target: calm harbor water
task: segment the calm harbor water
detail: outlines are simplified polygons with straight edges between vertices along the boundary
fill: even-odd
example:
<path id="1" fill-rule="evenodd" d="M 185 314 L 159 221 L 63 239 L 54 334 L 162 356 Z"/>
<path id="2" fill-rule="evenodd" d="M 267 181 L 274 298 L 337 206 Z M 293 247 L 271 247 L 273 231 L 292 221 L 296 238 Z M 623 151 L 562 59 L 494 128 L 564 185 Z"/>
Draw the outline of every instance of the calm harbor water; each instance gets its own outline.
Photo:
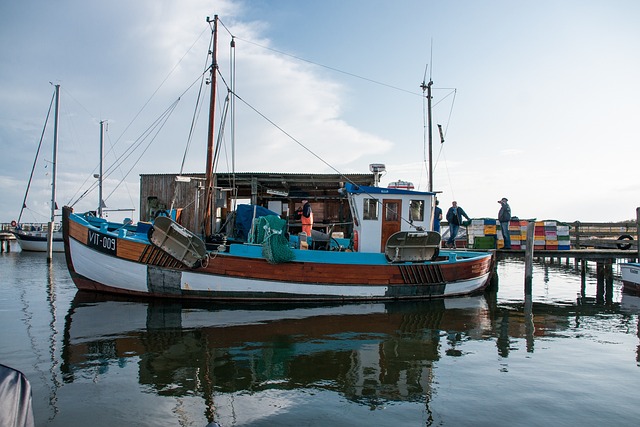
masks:
<path id="1" fill-rule="evenodd" d="M 54 254 L 53 263 L 47 263 L 44 254 L 0 253 L 0 362 L 22 371 L 32 384 L 34 415 L 38 426 L 204 426 L 214 420 L 223 426 L 315 426 L 336 425 L 456 426 L 637 425 L 640 409 L 636 399 L 640 375 L 639 297 L 622 294 L 619 280 L 615 281 L 612 301 L 596 302 L 596 276 L 590 271 L 581 295 L 581 277 L 571 266 L 535 264 L 532 305 L 523 303 L 523 264 L 517 260 L 499 261 L 497 289 L 479 297 L 417 302 L 292 306 L 187 304 L 153 301 L 130 301 L 78 292 L 67 273 L 63 254 Z"/>

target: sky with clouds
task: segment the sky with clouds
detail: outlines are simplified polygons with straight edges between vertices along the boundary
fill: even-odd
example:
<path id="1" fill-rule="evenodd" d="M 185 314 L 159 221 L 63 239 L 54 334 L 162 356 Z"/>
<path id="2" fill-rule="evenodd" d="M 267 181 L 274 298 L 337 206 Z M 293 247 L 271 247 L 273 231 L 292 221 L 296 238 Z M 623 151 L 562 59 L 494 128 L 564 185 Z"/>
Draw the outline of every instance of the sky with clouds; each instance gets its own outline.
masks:
<path id="1" fill-rule="evenodd" d="M 236 171 L 287 172 L 368 173 L 370 163 L 385 163 L 387 171 L 381 184 L 403 179 L 426 191 L 424 102 L 420 82 L 433 79 L 433 119 L 445 129 L 444 145 L 434 135 L 434 186 L 445 209 L 454 199 L 473 217 L 496 217 L 501 197 L 509 198 L 514 216 L 565 221 L 615 221 L 633 219 L 640 202 L 640 173 L 637 122 L 640 111 L 640 3 L 634 0 L 451 1 L 411 0 L 330 0 L 314 2 L 291 0 L 237 1 L 116 0 L 105 2 L 32 0 L 0 3 L 0 153 L 0 223 L 17 219 L 55 83 L 61 85 L 58 166 L 58 206 L 74 201 L 95 182 L 99 155 L 99 121 L 106 121 L 104 194 L 108 208 L 138 208 L 139 174 L 178 172 L 189 140 L 184 172 L 204 172 L 206 151 L 206 100 L 190 134 L 210 37 L 206 16 L 219 15 L 223 27 L 219 34 L 220 100 L 228 93 L 223 83 L 236 85 L 235 124 L 226 128 L 220 170 L 227 171 L 232 160 L 229 140 L 234 139 Z M 49 127 L 22 221 L 47 221 L 50 195 L 51 131 Z M 77 210 L 96 209 L 97 190 L 76 203 Z M 235 79 L 230 79 L 231 35 L 235 40 Z"/>

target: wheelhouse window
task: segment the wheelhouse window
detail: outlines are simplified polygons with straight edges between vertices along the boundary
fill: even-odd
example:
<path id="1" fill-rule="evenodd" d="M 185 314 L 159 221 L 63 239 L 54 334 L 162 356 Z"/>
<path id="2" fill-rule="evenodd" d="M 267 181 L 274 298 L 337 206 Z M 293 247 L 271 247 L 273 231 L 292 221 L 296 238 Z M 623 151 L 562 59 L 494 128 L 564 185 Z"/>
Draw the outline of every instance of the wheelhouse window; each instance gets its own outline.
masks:
<path id="1" fill-rule="evenodd" d="M 363 220 L 378 220 L 378 199 L 366 199 L 365 197 L 363 208 Z"/>
<path id="2" fill-rule="evenodd" d="M 385 200 L 385 214 L 384 212 L 385 217 L 385 221 L 398 221 L 399 217 L 399 204 L 396 202 L 386 202 Z"/>
<path id="3" fill-rule="evenodd" d="M 410 203 L 409 217 L 410 221 L 424 221 L 424 200 L 411 200 Z"/>

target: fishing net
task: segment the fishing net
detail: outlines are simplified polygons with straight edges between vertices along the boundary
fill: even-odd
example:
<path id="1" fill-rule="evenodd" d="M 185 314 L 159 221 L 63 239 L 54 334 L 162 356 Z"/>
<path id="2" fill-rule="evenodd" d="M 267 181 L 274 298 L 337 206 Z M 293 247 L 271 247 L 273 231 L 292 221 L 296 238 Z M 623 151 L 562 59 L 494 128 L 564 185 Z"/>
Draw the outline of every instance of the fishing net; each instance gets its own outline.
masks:
<path id="1" fill-rule="evenodd" d="M 255 231 L 256 238 L 256 242 L 262 242 L 262 254 L 269 263 L 276 264 L 288 262 L 294 259 L 294 254 L 289 245 L 287 240 L 283 234 L 286 223 L 286 221 L 275 215 L 269 215 L 258 218 Z"/>

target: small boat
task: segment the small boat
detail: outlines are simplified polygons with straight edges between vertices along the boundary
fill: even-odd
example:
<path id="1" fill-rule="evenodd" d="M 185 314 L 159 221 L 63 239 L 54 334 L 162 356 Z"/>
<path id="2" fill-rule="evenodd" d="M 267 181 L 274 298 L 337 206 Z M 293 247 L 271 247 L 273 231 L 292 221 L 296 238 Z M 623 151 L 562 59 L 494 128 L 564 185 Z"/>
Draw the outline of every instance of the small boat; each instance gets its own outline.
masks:
<path id="1" fill-rule="evenodd" d="M 17 221 L 12 221 L 12 232 L 23 251 L 48 252 L 63 252 L 64 248 L 61 225 L 55 223 L 55 211 L 57 207 L 56 200 L 56 187 L 58 123 L 59 93 L 60 85 L 55 85 L 54 95 L 52 99 L 52 106 L 55 102 L 54 118 L 54 129 L 53 144 L 51 182 L 51 202 L 50 200 L 51 212 L 49 224 L 21 224 L 22 214 L 27 206 L 27 200 L 31 183 L 42 143 L 42 138 L 39 144 L 25 194 L 23 204 Z M 42 134 L 44 137 L 44 130 L 46 130 L 46 123 Z"/>
<path id="2" fill-rule="evenodd" d="M 12 232 L 20 246 L 22 251 L 41 252 L 46 252 L 48 247 L 48 231 L 46 227 L 42 227 L 35 225 L 21 225 L 20 228 L 14 228 Z M 59 223 L 54 225 L 54 228 L 52 236 L 52 252 L 64 252 L 63 234 Z"/>
<path id="3" fill-rule="evenodd" d="M 631 292 L 636 293 L 640 291 L 640 263 L 621 263 L 620 266 L 621 277 L 623 284 L 623 290 Z"/>
<path id="4" fill-rule="evenodd" d="M 353 232 L 351 238 L 342 240 L 332 234 L 314 231 L 310 234 L 288 235 L 286 221 L 275 215 L 254 213 L 248 239 L 240 241 L 227 236 L 214 241 L 209 238 L 221 234 L 221 230 L 212 230 L 215 207 L 213 193 L 213 144 L 213 125 L 209 126 L 205 188 L 204 239 L 168 216 L 157 216 L 153 222 L 115 223 L 96 216 L 93 212 L 75 213 L 71 206 L 63 208 L 63 233 L 67 264 L 73 281 L 79 289 L 136 296 L 234 301 L 377 301 L 447 297 L 469 295 L 481 292 L 488 284 L 492 272 L 493 254 L 488 252 L 440 250 L 440 234 L 431 230 L 436 192 L 372 186 L 359 186 L 352 183 L 336 184 L 336 190 L 350 207 Z M 212 109 L 215 104 L 215 67 L 211 67 Z M 216 15 L 213 27 L 214 35 L 218 25 Z"/>

